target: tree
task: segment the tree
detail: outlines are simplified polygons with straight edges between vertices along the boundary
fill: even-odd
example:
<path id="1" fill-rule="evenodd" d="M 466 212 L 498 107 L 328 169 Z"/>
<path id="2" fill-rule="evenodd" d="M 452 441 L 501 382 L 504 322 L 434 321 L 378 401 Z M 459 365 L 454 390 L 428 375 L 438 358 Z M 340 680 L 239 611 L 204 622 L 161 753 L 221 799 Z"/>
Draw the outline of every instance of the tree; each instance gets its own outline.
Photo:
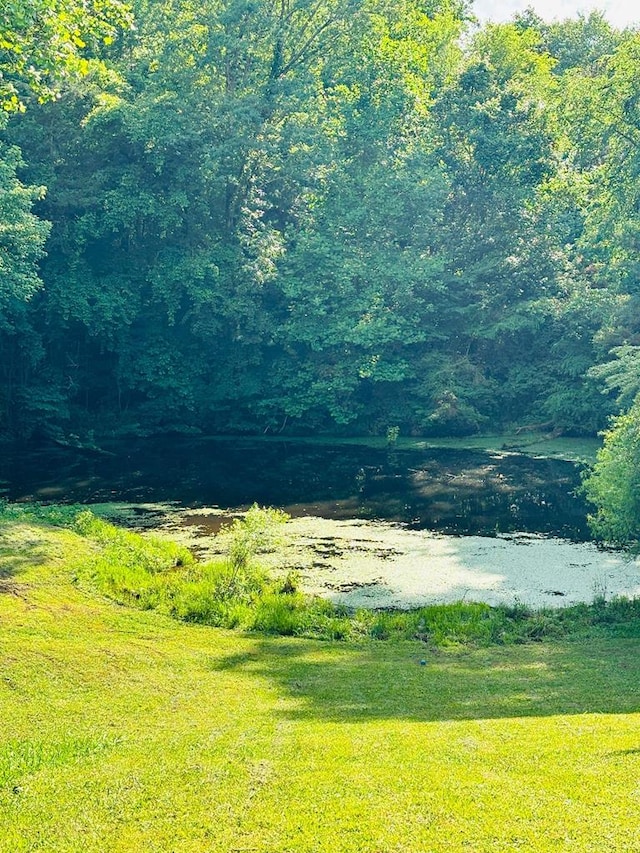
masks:
<path id="1" fill-rule="evenodd" d="M 43 245 L 49 231 L 49 225 L 36 217 L 32 212 L 32 202 L 41 197 L 44 190 L 40 187 L 26 187 L 17 179 L 16 170 L 21 164 L 20 153 L 17 148 L 0 143 L 0 329 L 7 320 L 7 311 L 12 301 L 29 299 L 41 284 L 38 274 L 37 263 L 44 253 Z"/>
<path id="2" fill-rule="evenodd" d="M 44 248 L 50 224 L 34 214 L 32 206 L 43 199 L 45 187 L 25 185 L 18 177 L 18 170 L 25 167 L 19 147 L 6 141 L 10 134 L 8 115 L 24 111 L 27 101 L 34 96 L 41 101 L 56 97 L 64 80 L 87 72 L 101 47 L 113 41 L 119 27 L 130 25 L 131 19 L 126 5 L 118 0 L 6 0 L 0 8 L 0 145 L 0 388 L 0 427 L 16 429 L 27 422 L 31 425 L 62 411 L 65 396 L 54 385 L 47 387 L 48 369 L 34 370 L 44 356 L 42 340 L 31 320 L 28 302 L 42 286 L 38 263 L 45 256 Z"/>
<path id="3" fill-rule="evenodd" d="M 94 64 L 81 79 L 67 68 L 64 92 L 11 120 L 11 139 L 28 161 L 13 177 L 49 189 L 33 210 L 53 224 L 45 256 L 38 261 L 46 285 L 21 312 L 21 340 L 29 341 L 29 354 L 15 336 L 2 341 L 7 385 L 39 405 L 49 422 L 53 406 L 87 428 L 242 430 L 330 429 L 384 432 L 393 424 L 408 432 L 466 432 L 548 420 L 564 431 L 596 431 L 611 404 L 587 373 L 614 346 L 639 344 L 634 313 L 636 166 L 632 147 L 635 85 L 634 36 L 613 34 L 596 19 L 551 27 L 528 15 L 510 25 L 490 26 L 463 40 L 464 8 L 455 2 L 299 0 L 135 0 L 137 28 L 108 47 L 104 20 L 74 53 L 78 62 L 108 55 L 118 67 L 109 77 Z M 46 100 L 55 80 L 45 77 L 38 95 Z M 29 270 L 43 244 L 34 238 Z M 54 405 L 42 385 L 58 394 Z"/>
<path id="4" fill-rule="evenodd" d="M 604 444 L 598 455 L 596 463 L 584 482 L 584 491 L 589 501 L 597 507 L 596 513 L 590 517 L 590 524 L 596 537 L 610 543 L 620 545 L 638 544 L 640 540 L 640 401 L 637 400 L 628 412 L 615 418 L 610 428 L 604 435 Z"/>
<path id="5" fill-rule="evenodd" d="M 439 152 L 451 187 L 443 213 L 439 250 L 446 260 L 441 281 L 448 295 L 435 319 L 443 344 L 440 352 L 423 354 L 423 379 L 414 392 L 423 399 L 427 417 L 423 426 L 444 431 L 473 431 L 490 423 L 509 423 L 525 417 L 544 420 L 536 413 L 545 384 L 542 371 L 530 369 L 531 353 L 546 336 L 543 301 L 557 292 L 557 270 L 554 239 L 547 225 L 548 214 L 542 191 L 554 169 L 553 138 L 550 106 L 553 96 L 552 59 L 538 50 L 539 35 L 512 25 L 489 25 L 476 36 L 456 77 L 439 93 L 433 110 L 440 129 Z M 540 349 L 541 355 L 548 346 L 548 338 Z"/>
<path id="6" fill-rule="evenodd" d="M 450 11 L 428 15 L 411 2 L 399 9 L 382 4 L 234 2 L 223 4 L 166 4 L 159 18 L 157 4 L 139 4 L 137 37 L 121 56 L 127 84 L 105 93 L 70 95 L 22 121 L 21 141 L 46 175 L 50 191 L 40 210 L 55 223 L 44 271 L 48 287 L 40 309 L 58 320 L 43 330 L 49 357 L 79 408 L 126 413 L 158 428 L 195 424 L 210 428 L 270 428 L 295 415 L 310 422 L 352 419 L 360 386 L 403 379 L 406 361 L 396 351 L 416 336 L 416 307 L 424 302 L 435 267 L 429 256 L 428 229 L 418 223 L 424 207 L 439 205 L 438 166 L 428 162 L 428 140 L 418 142 L 431 90 L 446 68 L 440 61 L 453 47 L 461 23 Z M 291 359 L 297 352 L 306 354 L 317 394 L 304 397 L 292 381 Z M 317 273 L 320 265 L 343 252 L 344 298 Z M 332 318 L 305 315 L 301 301 L 333 300 Z M 307 346 L 310 325 L 317 343 Z M 52 147 L 56 153 L 56 168 L 49 166 Z"/>
<path id="7" fill-rule="evenodd" d="M 286 302 L 282 323 L 274 336 L 276 344 L 264 406 L 270 408 L 274 427 L 286 416 L 319 428 L 332 420 L 341 426 L 384 432 L 391 422 L 409 426 L 413 415 L 402 399 L 406 382 L 415 376 L 415 352 L 422 342 L 433 340 L 432 320 L 441 289 L 439 281 L 443 263 L 434 249 L 448 187 L 433 147 L 434 130 L 429 108 L 434 92 L 447 76 L 458 57 L 456 42 L 461 24 L 448 10 L 427 15 L 410 3 L 401 3 L 386 18 L 379 7 L 372 3 L 358 39 L 350 39 L 350 51 L 331 56 L 324 71 L 324 100 L 328 104 L 321 181 L 308 182 L 300 201 L 305 203 L 280 266 L 279 286 Z"/>
<path id="8" fill-rule="evenodd" d="M 67 75 L 86 73 L 89 66 L 88 57 L 102 46 L 113 42 L 120 28 L 131 25 L 132 20 L 128 4 L 118 0 L 4 0 L 0 9 L 0 104 L 5 111 L 22 110 L 30 93 L 34 93 L 42 100 L 54 97 L 58 91 L 60 81 Z"/>

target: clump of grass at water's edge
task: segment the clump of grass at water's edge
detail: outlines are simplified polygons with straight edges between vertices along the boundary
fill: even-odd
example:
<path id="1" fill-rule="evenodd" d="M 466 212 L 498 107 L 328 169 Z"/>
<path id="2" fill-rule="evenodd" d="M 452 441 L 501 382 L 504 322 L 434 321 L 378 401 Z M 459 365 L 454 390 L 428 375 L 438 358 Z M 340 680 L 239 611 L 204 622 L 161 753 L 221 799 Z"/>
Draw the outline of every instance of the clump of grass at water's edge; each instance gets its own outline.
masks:
<path id="1" fill-rule="evenodd" d="M 566 637 L 609 636 L 640 637 L 640 599 L 595 597 L 593 602 L 562 608 L 534 609 L 521 605 L 492 607 L 482 603 L 465 602 L 427 606 L 405 611 L 359 609 L 355 611 L 300 591 L 295 573 L 281 579 L 272 578 L 260 567 L 259 553 L 278 547 L 281 526 L 287 517 L 282 511 L 254 506 L 243 517 L 224 527 L 219 535 L 227 539 L 226 555 L 214 561 L 198 562 L 186 547 L 162 539 L 119 528 L 82 507 L 3 504 L 0 519 L 5 523 L 28 521 L 69 528 L 92 545 L 68 566 L 77 584 L 89 587 L 119 603 L 144 610 L 155 610 L 185 622 L 278 635 L 323 639 L 418 640 L 433 647 L 503 645 Z"/>

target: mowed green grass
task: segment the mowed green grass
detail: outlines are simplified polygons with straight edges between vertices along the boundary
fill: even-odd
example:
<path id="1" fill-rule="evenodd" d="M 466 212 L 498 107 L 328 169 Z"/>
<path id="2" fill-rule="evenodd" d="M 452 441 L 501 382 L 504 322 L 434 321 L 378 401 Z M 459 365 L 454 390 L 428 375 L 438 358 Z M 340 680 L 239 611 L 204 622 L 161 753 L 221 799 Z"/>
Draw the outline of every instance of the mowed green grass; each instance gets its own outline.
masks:
<path id="1" fill-rule="evenodd" d="M 230 851 L 401 853 L 509 851 L 640 851 L 640 658 L 637 640 L 606 639 L 443 651 L 415 642 L 326 642 L 248 635 L 176 622 L 159 614 L 120 607 L 72 584 L 69 564 L 93 544 L 69 531 L 19 524 L 0 529 L 0 742 L 0 852 L 25 851 L 155 853 Z"/>

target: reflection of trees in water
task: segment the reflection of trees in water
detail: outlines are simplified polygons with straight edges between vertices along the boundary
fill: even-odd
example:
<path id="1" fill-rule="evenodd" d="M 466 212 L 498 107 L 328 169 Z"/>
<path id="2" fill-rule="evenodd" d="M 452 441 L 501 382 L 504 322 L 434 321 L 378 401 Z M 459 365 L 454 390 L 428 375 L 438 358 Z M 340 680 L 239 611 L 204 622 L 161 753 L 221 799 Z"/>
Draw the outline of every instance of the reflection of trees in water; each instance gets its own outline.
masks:
<path id="1" fill-rule="evenodd" d="M 8 481 L 10 498 L 30 496 L 69 501 L 176 501 L 185 505 L 247 506 L 255 502 L 265 505 L 293 507 L 320 506 L 325 516 L 378 518 L 402 521 L 416 526 L 462 533 L 520 530 L 561 534 L 586 538 L 584 502 L 573 494 L 580 480 L 574 463 L 484 452 L 438 449 L 421 451 L 387 450 L 350 445 L 330 445 L 242 440 L 199 440 L 175 438 L 121 443 L 110 447 L 116 455 L 106 458 L 85 458 L 70 451 L 32 454 L 15 454 L 0 461 L 0 478 Z"/>
<path id="2" fill-rule="evenodd" d="M 414 458 L 411 465 L 402 471 L 381 470 L 367 479 L 362 495 L 371 517 L 377 516 L 407 521 L 417 528 L 422 527 L 460 533 L 496 533 L 516 530 L 562 534 L 580 539 L 589 537 L 585 522 L 586 511 L 584 502 L 574 493 L 580 481 L 577 467 L 571 463 L 554 460 L 539 460 L 515 456 L 492 458 L 489 454 L 436 451 L 431 458 L 420 460 Z"/>

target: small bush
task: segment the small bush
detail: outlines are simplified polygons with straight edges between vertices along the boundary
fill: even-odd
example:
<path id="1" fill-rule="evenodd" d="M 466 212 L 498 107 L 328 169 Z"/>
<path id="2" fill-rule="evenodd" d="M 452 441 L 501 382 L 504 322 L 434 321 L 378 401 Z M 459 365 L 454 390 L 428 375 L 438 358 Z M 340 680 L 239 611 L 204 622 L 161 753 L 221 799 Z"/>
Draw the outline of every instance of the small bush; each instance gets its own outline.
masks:
<path id="1" fill-rule="evenodd" d="M 552 614 L 541 612 L 530 615 L 532 616 L 521 624 L 521 630 L 513 637 L 518 641 L 540 641 L 546 638 L 558 638 L 564 636 L 566 632 L 561 620 Z"/>
<path id="2" fill-rule="evenodd" d="M 413 624 L 416 620 L 416 612 L 408 613 L 389 611 L 374 611 L 368 619 L 365 615 L 365 621 L 368 622 L 368 635 L 375 639 L 385 640 L 394 636 L 404 638 L 408 638 L 412 630 Z M 362 619 L 364 614 L 359 617 Z"/>
<path id="3" fill-rule="evenodd" d="M 216 595 L 216 588 L 206 581 L 197 581 L 180 586 L 167 603 L 167 610 L 169 614 L 184 621 L 199 623 L 219 627 L 233 628 L 247 625 L 251 618 L 251 608 L 247 603 L 237 600 L 229 600 Z"/>
<path id="4" fill-rule="evenodd" d="M 282 542 L 282 525 L 290 518 L 287 514 L 277 509 L 269 508 L 261 508 L 255 503 L 243 517 L 222 528 L 219 535 L 228 538 L 229 542 L 227 550 L 229 562 L 233 570 L 240 571 L 247 567 L 250 561 L 256 554 L 272 551 Z"/>
<path id="5" fill-rule="evenodd" d="M 143 609 L 157 609 L 182 620 L 222 627 L 251 627 L 255 620 L 255 608 L 262 598 L 274 594 L 273 585 L 259 566 L 252 559 L 255 550 L 273 547 L 278 538 L 274 528 L 287 517 L 283 513 L 253 507 L 247 515 L 247 521 L 237 520 L 222 533 L 229 539 L 227 557 L 204 564 L 197 563 L 187 549 L 172 542 L 120 529 L 85 510 L 76 514 L 72 524 L 74 530 L 101 546 L 88 562 L 79 568 L 79 573 L 90 577 L 102 591 L 119 602 Z M 294 581 L 293 575 L 288 582 L 291 586 Z M 271 617 L 274 626 L 277 620 Z"/>

